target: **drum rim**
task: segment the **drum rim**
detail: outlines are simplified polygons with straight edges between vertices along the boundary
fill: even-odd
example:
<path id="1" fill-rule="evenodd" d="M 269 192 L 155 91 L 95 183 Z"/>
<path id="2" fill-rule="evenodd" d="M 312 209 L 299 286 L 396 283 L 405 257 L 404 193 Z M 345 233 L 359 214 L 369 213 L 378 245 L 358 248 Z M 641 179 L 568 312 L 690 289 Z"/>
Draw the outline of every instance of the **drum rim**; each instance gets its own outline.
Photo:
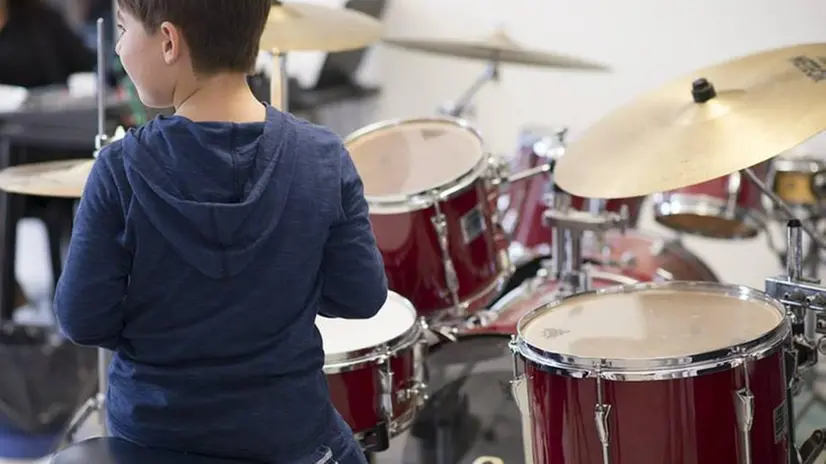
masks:
<path id="1" fill-rule="evenodd" d="M 443 201 L 465 190 L 486 173 L 491 165 L 489 160 L 491 156 L 480 131 L 473 126 L 468 120 L 445 116 L 434 116 L 432 117 L 398 118 L 381 121 L 368 125 L 353 132 L 344 139 L 344 145 L 349 150 L 349 144 L 367 135 L 380 131 L 409 124 L 422 123 L 443 123 L 467 131 L 478 140 L 481 150 L 479 161 L 470 169 L 453 180 L 441 185 L 428 189 L 416 192 L 404 194 L 373 196 L 364 195 L 371 210 L 371 214 L 394 214 L 417 211 L 431 207 L 435 201 Z M 373 206 L 377 207 L 378 211 L 373 211 Z"/>
<path id="2" fill-rule="evenodd" d="M 532 280 L 537 278 L 537 277 L 527 279 L 521 284 L 504 295 L 490 307 L 488 311 L 498 314 L 500 314 L 508 309 L 513 305 L 518 303 L 517 297 L 530 293 L 533 289 L 528 287 L 532 286 Z M 641 282 L 640 280 L 622 274 L 609 272 L 604 270 L 592 270 L 588 275 L 594 279 L 616 282 L 616 285 L 634 285 Z M 525 315 L 530 314 L 538 308 L 535 308 L 528 311 Z M 517 323 L 517 328 L 522 323 L 521 318 Z M 549 275 L 548 281 L 552 280 Z"/>
<path id="3" fill-rule="evenodd" d="M 714 282 L 668 281 L 664 282 L 648 282 L 604 288 L 576 294 L 540 306 L 524 315 L 517 324 L 517 334 L 511 345 L 513 352 L 555 373 L 572 377 L 583 378 L 596 376 L 612 380 L 626 381 L 643 380 L 661 380 L 692 377 L 729 369 L 750 360 L 759 360 L 774 353 L 791 335 L 791 324 L 783 304 L 767 294 L 746 286 Z M 762 302 L 775 309 L 783 317 L 779 324 L 752 340 L 714 350 L 686 356 L 673 356 L 643 359 L 595 358 L 549 352 L 533 345 L 524 338 L 523 327 L 544 313 L 569 302 L 574 299 L 596 295 L 631 293 L 645 290 L 676 290 L 690 292 L 714 292 L 752 301 Z"/>
<path id="4" fill-rule="evenodd" d="M 409 299 L 395 292 L 388 290 L 388 301 L 392 298 L 399 303 L 414 315 L 414 323 L 400 335 L 396 336 L 385 342 L 368 347 L 344 352 L 329 354 L 325 353 L 324 362 L 324 373 L 329 374 L 344 372 L 356 369 L 367 363 L 374 363 L 384 357 L 392 357 L 397 353 L 406 349 L 423 340 L 424 328 L 415 307 Z"/>
<path id="5" fill-rule="evenodd" d="M 720 236 L 710 235 L 699 232 L 688 233 L 689 235 L 700 236 L 708 238 L 726 240 L 750 239 L 755 237 L 764 230 L 769 220 L 761 201 L 759 210 L 744 207 L 737 205 L 731 214 L 725 201 L 711 195 L 687 193 L 663 192 L 653 196 L 652 203 L 655 221 L 671 230 L 678 230 L 668 225 L 664 218 L 680 215 L 688 215 L 721 218 L 729 220 L 738 220 L 750 229 L 747 234 L 732 236 Z M 672 212 L 676 205 L 680 211 Z M 734 217 L 725 217 L 732 214 Z"/>
<path id="6" fill-rule="evenodd" d="M 770 176 L 779 173 L 791 173 L 793 172 L 807 174 L 814 174 L 826 168 L 826 160 L 810 155 L 803 155 L 792 157 L 778 157 L 772 160 L 769 172 Z"/>

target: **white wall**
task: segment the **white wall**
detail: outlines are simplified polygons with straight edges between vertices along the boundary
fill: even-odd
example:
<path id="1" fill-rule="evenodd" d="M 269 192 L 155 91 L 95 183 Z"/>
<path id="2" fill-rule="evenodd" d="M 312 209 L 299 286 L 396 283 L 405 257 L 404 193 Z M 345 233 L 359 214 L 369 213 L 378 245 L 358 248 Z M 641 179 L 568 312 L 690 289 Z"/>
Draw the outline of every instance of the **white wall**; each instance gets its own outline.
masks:
<path id="1" fill-rule="evenodd" d="M 513 150 L 519 128 L 530 123 L 561 124 L 570 127 L 572 139 L 608 111 L 667 80 L 732 57 L 770 48 L 804 42 L 826 41 L 826 2 L 815 0 L 624 0 L 620 1 L 598 0 L 392 0 L 385 17 L 387 36 L 473 38 L 487 35 L 500 24 L 514 39 L 527 46 L 588 58 L 609 64 L 615 71 L 611 74 L 542 70 L 512 66 L 503 69 L 501 84 L 484 89 L 477 100 L 476 121 L 491 148 L 499 154 Z M 384 89 L 373 118 L 377 120 L 398 117 L 430 115 L 443 100 L 456 98 L 483 68 L 483 63 L 410 52 L 379 45 L 362 78 L 381 82 Z M 761 237 L 744 243 L 691 238 L 685 242 L 714 268 L 724 280 L 762 288 L 763 276 L 780 271 L 778 262 Z M 663 231 L 652 222 L 648 208 L 641 224 L 644 229 Z"/>

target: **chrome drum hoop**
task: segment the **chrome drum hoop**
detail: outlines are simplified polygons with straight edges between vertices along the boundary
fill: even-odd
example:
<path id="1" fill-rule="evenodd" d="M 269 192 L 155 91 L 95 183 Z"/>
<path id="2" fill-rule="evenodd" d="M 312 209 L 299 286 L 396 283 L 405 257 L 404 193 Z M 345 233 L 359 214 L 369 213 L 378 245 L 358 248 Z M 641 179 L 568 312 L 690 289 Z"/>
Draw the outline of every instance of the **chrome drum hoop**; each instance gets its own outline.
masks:
<path id="1" fill-rule="evenodd" d="M 515 355 L 540 366 L 544 370 L 563 376 L 578 378 L 600 377 L 607 380 L 622 381 L 649 381 L 688 378 L 731 369 L 741 365 L 745 359 L 758 360 L 774 354 L 790 342 L 792 333 L 791 322 L 787 316 L 785 307 L 777 300 L 763 293 L 748 287 L 710 282 L 695 282 L 672 281 L 668 282 L 651 282 L 605 288 L 573 295 L 539 307 L 522 317 L 517 325 L 518 333 L 509 346 Z M 545 351 L 527 342 L 523 335 L 523 327 L 544 313 L 578 297 L 596 295 L 629 293 L 651 289 L 685 291 L 710 291 L 769 304 L 782 315 L 782 322 L 758 338 L 746 342 L 716 350 L 690 356 L 657 358 L 641 360 L 588 358 Z"/>
<path id="2" fill-rule="evenodd" d="M 371 208 L 371 214 L 397 214 L 422 210 L 431 207 L 435 201 L 445 201 L 465 191 L 481 178 L 488 176 L 493 165 L 491 161 L 491 154 L 486 148 L 480 132 L 467 121 L 463 119 L 444 116 L 445 117 L 428 117 L 386 120 L 366 126 L 350 134 L 344 141 L 345 146 L 364 136 L 368 135 L 380 130 L 416 123 L 443 123 L 468 132 L 478 140 L 481 148 L 480 159 L 471 169 L 448 183 L 423 191 L 410 194 L 400 195 L 366 196 L 366 200 Z"/>
<path id="3" fill-rule="evenodd" d="M 392 358 L 398 353 L 413 348 L 419 343 L 424 343 L 426 325 L 417 315 L 415 323 L 401 335 L 379 345 L 349 352 L 330 355 L 325 355 L 324 373 L 328 375 L 351 371 L 369 364 L 377 364 L 385 358 Z M 415 313 L 415 309 L 411 302 L 405 298 L 398 298 L 403 305 Z"/>

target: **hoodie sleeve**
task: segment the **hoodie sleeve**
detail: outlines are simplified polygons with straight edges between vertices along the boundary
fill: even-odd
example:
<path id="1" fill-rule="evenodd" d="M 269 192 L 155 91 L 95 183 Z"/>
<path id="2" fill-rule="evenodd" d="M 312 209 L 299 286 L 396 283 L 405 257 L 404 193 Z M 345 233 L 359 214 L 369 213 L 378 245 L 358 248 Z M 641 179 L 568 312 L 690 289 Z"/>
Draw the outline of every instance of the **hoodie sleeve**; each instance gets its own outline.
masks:
<path id="1" fill-rule="evenodd" d="M 320 313 L 325 316 L 352 319 L 369 318 L 375 315 L 385 303 L 387 296 L 387 284 L 382 257 L 379 252 L 369 219 L 368 205 L 364 196 L 362 182 L 348 152 L 341 146 L 341 201 L 339 219 L 332 227 L 325 248 L 322 266 L 323 283 Z"/>
<path id="2" fill-rule="evenodd" d="M 118 191 L 113 177 L 103 153 L 94 164 L 88 179 L 77 211 L 65 267 L 57 285 L 54 303 L 54 309 L 57 321 L 64 335 L 77 344 L 102 347 L 113 350 L 118 347 L 123 326 L 123 317 L 120 306 L 126 294 L 131 257 L 123 245 L 125 219 Z"/>

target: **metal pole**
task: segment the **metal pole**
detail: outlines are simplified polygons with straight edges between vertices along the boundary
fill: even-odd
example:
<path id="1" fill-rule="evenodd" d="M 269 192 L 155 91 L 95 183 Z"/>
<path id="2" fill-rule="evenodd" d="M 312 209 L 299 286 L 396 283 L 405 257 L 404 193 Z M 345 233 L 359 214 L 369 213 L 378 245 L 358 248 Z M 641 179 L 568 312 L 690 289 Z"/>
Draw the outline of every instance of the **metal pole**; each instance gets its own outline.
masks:
<path id="1" fill-rule="evenodd" d="M 273 70 L 271 78 L 271 96 L 270 94 L 271 105 L 279 109 L 283 112 L 289 112 L 289 81 L 287 69 L 287 58 L 286 54 L 274 49 L 273 54 Z"/>

